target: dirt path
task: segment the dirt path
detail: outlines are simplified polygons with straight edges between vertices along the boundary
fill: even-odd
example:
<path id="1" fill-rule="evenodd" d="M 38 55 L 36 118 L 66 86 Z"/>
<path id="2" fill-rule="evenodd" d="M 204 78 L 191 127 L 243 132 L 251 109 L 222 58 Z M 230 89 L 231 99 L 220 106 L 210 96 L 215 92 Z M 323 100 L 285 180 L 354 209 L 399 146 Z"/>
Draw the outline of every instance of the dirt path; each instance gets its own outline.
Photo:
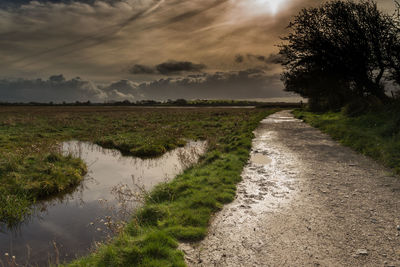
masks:
<path id="1" fill-rule="evenodd" d="M 253 142 L 252 159 L 243 172 L 243 180 L 239 185 L 236 199 L 213 217 L 207 239 L 197 244 L 181 244 L 189 266 L 400 266 L 400 220 L 400 178 L 391 176 L 390 172 L 373 161 L 337 144 L 326 135 L 302 122 L 293 118 L 288 110 L 273 115 L 262 121 L 256 132 L 256 137 Z"/>

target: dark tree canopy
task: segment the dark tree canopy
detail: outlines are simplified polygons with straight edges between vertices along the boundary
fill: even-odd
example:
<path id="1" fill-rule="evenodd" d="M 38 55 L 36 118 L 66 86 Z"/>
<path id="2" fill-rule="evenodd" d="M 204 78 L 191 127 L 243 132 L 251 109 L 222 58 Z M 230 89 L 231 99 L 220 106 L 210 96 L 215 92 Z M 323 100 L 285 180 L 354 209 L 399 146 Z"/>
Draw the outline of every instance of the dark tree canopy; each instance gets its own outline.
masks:
<path id="1" fill-rule="evenodd" d="M 394 17 L 395 32 L 396 32 L 397 39 L 394 40 L 391 53 L 392 53 L 391 62 L 391 74 L 390 78 L 396 82 L 398 84 L 400 84 L 400 36 L 400 2 L 396 2 L 397 8 L 395 13 L 393 17 Z"/>
<path id="2" fill-rule="evenodd" d="M 384 78 L 393 80 L 400 84 L 399 75 L 400 36 L 398 17 L 382 13 L 377 7 L 375 2 L 367 0 L 359 2 L 334 0 L 326 3 L 316 8 L 303 9 L 289 25 L 290 33 L 284 39 L 284 44 L 280 45 L 281 62 L 285 68 L 282 77 L 287 91 L 294 92 L 309 99 L 310 104 L 317 103 L 327 108 L 337 108 L 355 99 L 373 95 L 383 101 L 387 98 L 383 82 Z"/>

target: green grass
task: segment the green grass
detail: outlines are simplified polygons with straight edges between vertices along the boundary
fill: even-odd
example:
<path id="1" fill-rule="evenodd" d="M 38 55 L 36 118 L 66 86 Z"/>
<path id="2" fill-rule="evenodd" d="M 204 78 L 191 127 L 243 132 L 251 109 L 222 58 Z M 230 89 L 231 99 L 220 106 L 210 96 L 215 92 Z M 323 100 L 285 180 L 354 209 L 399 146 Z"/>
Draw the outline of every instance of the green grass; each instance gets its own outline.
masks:
<path id="1" fill-rule="evenodd" d="M 86 171 L 86 167 L 82 161 L 78 159 L 53 153 L 47 153 L 41 154 L 37 153 L 24 156 L 18 153 L 1 153 L 0 166 L 0 203 L 3 203 L 0 207 L 0 221 L 7 223 L 9 226 L 17 223 L 24 219 L 24 217 L 30 213 L 30 207 L 36 200 L 41 199 L 63 192 L 67 191 L 81 182 Z"/>
<path id="2" fill-rule="evenodd" d="M 304 120 L 311 125 L 332 136 L 333 139 L 337 140 L 344 145 L 350 147 L 359 152 L 374 159 L 388 167 L 393 169 L 395 173 L 400 174 L 400 105 L 396 104 L 391 104 L 377 110 L 357 117 L 348 117 L 340 112 L 314 113 L 302 110 L 298 110 L 294 111 L 295 116 Z"/>
<path id="3" fill-rule="evenodd" d="M 114 239 L 111 243 L 103 245 L 94 253 L 87 257 L 73 262 L 68 266 L 185 266 L 183 255 L 177 248 L 179 241 L 198 241 L 205 237 L 209 221 L 212 214 L 222 208 L 223 204 L 231 202 L 235 195 L 236 185 L 241 179 L 242 170 L 247 161 L 253 135 L 252 131 L 256 128 L 260 120 L 274 111 L 270 110 L 232 111 L 212 116 L 213 120 L 219 120 L 223 118 L 223 122 L 217 123 L 219 127 L 212 127 L 212 136 L 210 149 L 201 159 L 200 163 L 184 172 L 169 183 L 160 184 L 147 196 L 145 204 L 133 217 L 123 233 Z M 203 122 L 205 127 L 211 127 L 210 122 Z"/>
<path id="4" fill-rule="evenodd" d="M 149 156 L 160 155 L 166 151 L 185 144 L 188 139 L 209 141 L 209 148 L 198 164 L 190 168 L 170 182 L 158 186 L 147 196 L 145 205 L 134 215 L 124 231 L 109 244 L 104 244 L 94 254 L 74 262 L 70 266 L 184 266 L 183 254 L 177 249 L 177 241 L 197 241 L 205 237 L 210 216 L 225 204 L 233 200 L 235 195 L 236 185 L 241 179 L 240 175 L 249 155 L 254 130 L 262 119 L 275 110 L 258 109 L 157 109 L 78 107 L 48 107 L 14 108 L 0 109 L 0 151 L 13 167 L 4 169 L 1 173 L 0 180 L 4 196 L 17 198 L 8 201 L 21 203 L 21 210 L 28 209 L 30 204 L 42 195 L 43 184 L 52 189 L 44 192 L 52 193 L 62 191 L 66 180 L 64 175 L 83 174 L 85 169 L 80 160 L 60 155 L 55 148 L 58 142 L 74 139 L 94 142 L 106 147 L 117 148 L 127 154 L 145 157 Z M 28 197 L 22 194 L 13 194 L 9 186 L 15 180 L 15 175 L 23 176 L 19 186 L 23 188 L 35 184 L 37 179 L 42 179 L 44 183 Z M 14 210 L 3 207 L 0 219 L 9 219 Z"/>

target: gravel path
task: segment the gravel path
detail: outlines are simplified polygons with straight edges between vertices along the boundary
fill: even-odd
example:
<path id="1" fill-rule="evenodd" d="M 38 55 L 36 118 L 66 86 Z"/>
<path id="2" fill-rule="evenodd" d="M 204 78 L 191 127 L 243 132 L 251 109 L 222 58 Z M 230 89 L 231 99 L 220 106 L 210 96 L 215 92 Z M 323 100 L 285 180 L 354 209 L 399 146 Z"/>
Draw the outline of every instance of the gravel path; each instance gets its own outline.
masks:
<path id="1" fill-rule="evenodd" d="M 400 228 L 400 190 L 400 178 L 392 176 L 389 170 L 384 168 L 372 160 L 334 142 L 326 135 L 293 117 L 289 111 L 282 111 L 263 120 L 255 133 L 251 155 L 251 159 L 242 174 L 243 180 L 238 186 L 236 199 L 215 215 L 211 223 L 208 236 L 202 242 L 194 244 L 180 244 L 189 266 L 400 266 Z"/>

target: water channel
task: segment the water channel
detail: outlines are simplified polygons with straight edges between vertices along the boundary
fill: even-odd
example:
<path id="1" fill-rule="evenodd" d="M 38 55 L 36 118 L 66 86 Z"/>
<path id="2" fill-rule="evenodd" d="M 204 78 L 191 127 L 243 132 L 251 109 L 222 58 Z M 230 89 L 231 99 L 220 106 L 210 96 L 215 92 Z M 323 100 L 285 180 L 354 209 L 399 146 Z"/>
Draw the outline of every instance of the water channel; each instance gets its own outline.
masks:
<path id="1" fill-rule="evenodd" d="M 88 167 L 88 173 L 82 183 L 72 192 L 35 204 L 33 215 L 16 227 L 10 228 L 0 224 L 0 260 L 6 267 L 8 262 L 14 255 L 16 263 L 29 266 L 44 266 L 73 260 L 77 257 L 87 255 L 97 242 L 105 241 L 113 235 L 120 224 L 115 222 L 128 220 L 132 212 L 140 203 L 141 196 L 157 184 L 169 180 L 197 161 L 200 155 L 205 152 L 206 146 L 205 141 L 189 141 L 185 147 L 174 149 L 160 157 L 151 159 L 142 159 L 134 157 L 124 156 L 117 150 L 105 149 L 99 146 L 88 142 L 71 141 L 62 143 L 60 147 L 64 154 L 71 154 L 84 160 Z"/>

